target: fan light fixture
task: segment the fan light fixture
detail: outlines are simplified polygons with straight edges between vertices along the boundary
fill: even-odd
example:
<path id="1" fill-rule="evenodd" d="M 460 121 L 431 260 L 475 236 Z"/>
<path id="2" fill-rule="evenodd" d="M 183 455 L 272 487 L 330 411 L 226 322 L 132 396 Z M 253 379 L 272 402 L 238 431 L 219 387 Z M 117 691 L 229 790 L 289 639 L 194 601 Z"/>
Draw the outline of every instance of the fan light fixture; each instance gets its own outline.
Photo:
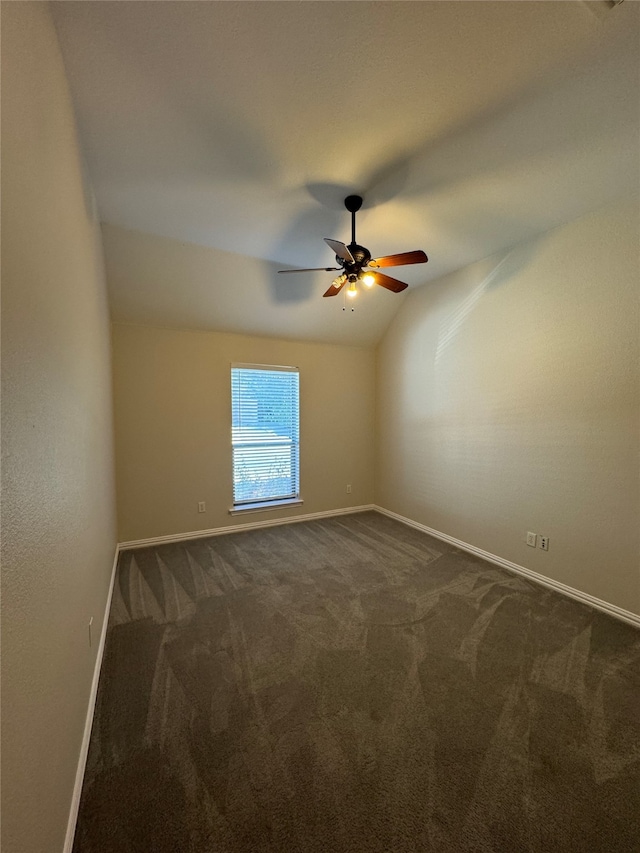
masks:
<path id="1" fill-rule="evenodd" d="M 371 288 L 375 283 L 375 276 L 369 272 L 364 272 L 366 273 L 361 273 L 360 278 L 363 283 L 366 287 Z"/>
<path id="2" fill-rule="evenodd" d="M 355 281 L 351 281 L 349 287 L 347 291 L 347 295 L 352 298 L 354 298 L 357 294 L 356 283 Z"/>
<path id="3" fill-rule="evenodd" d="M 345 275 L 344 273 L 339 276 L 333 281 L 332 286 L 337 289 L 340 289 L 347 279 L 346 273 Z"/>

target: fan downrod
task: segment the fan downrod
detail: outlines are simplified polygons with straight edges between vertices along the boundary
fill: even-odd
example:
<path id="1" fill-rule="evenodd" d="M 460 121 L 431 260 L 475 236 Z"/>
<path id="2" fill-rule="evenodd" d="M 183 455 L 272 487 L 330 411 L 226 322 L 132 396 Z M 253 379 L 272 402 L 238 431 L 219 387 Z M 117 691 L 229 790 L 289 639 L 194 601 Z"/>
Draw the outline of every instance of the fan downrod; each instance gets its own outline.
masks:
<path id="1" fill-rule="evenodd" d="M 351 245 L 356 247 L 356 212 L 361 208 L 363 201 L 362 197 L 357 195 L 350 195 L 345 198 L 345 207 L 351 214 L 351 226 L 352 232 Z"/>

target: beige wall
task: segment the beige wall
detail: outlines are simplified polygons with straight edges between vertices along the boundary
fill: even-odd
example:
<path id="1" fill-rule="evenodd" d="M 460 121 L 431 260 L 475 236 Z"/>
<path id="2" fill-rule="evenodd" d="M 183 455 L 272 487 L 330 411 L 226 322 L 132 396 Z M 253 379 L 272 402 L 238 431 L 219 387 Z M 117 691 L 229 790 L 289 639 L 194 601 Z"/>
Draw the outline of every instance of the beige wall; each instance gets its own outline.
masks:
<path id="1" fill-rule="evenodd" d="M 409 294 L 377 351 L 377 449 L 376 502 L 388 509 L 626 609 L 640 613 L 639 478 L 638 289 L 640 274 L 638 199 L 618 203 L 541 236 L 538 240 L 471 266 Z M 549 553 L 525 546 L 526 530 L 550 536 Z"/>
<path id="2" fill-rule="evenodd" d="M 374 350 L 322 344 L 302 343 L 213 332 L 180 331 L 140 326 L 113 324 L 114 384 L 119 531 L 121 542 L 367 504 L 373 502 Z M 303 506 L 232 517 L 228 511 L 232 503 L 232 481 L 230 403 L 230 366 L 232 362 L 290 365 L 300 367 L 301 475 Z M 206 502 L 206 513 L 197 513 L 198 501 Z M 352 484 L 352 493 L 347 496 L 346 485 Z"/>
<path id="3" fill-rule="evenodd" d="M 3 546 L 2 609 L 2 850 L 13 853 L 52 853 L 62 851 L 116 541 L 110 386 L 109 326 L 99 232 L 83 182 L 72 111 L 56 38 L 46 3 L 3 3 L 2 8 L 2 362 Z M 94 644 L 88 648 L 88 620 L 94 616 Z"/>

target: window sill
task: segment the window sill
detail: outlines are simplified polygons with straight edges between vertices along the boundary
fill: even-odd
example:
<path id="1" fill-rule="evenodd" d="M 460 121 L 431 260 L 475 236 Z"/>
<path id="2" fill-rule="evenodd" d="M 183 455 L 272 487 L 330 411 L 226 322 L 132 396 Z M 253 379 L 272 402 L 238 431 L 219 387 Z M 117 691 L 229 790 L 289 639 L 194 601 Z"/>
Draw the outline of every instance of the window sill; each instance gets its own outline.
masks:
<path id="1" fill-rule="evenodd" d="M 254 503 L 235 506 L 229 509 L 229 513 L 231 516 L 279 509 L 283 507 L 298 506 L 303 504 L 303 500 L 299 498 L 290 499 L 275 501 L 268 501 L 260 503 Z"/>

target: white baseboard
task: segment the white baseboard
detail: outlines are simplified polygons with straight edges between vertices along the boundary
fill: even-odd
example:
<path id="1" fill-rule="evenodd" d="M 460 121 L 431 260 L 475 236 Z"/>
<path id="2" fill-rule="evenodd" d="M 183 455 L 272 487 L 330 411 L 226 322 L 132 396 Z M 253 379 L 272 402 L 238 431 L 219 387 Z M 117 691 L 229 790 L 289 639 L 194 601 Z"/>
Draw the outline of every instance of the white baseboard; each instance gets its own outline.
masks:
<path id="1" fill-rule="evenodd" d="M 249 522 L 204 530 L 155 537 L 144 539 L 128 541 L 119 543 L 120 551 L 157 545 L 222 535 L 231 533 L 287 524 L 307 521 L 368 511 L 376 509 L 373 504 L 349 507 L 313 513 L 309 513 L 261 521 Z"/>
<path id="2" fill-rule="evenodd" d="M 374 510 L 463 550 L 500 567 L 524 577 L 538 584 L 543 585 L 553 590 L 634 626 L 640 629 L 640 615 L 636 614 L 538 573 L 532 570 L 474 546 L 379 506 L 375 505 Z"/>
<path id="3" fill-rule="evenodd" d="M 116 570 L 121 546 L 116 545 L 108 594 L 105 609 L 99 643 L 97 650 L 84 730 L 78 762 L 65 839 L 63 853 L 72 853 L 75 832 L 89 747 L 101 668 L 105 645 L 111 603 L 116 575 Z"/>

